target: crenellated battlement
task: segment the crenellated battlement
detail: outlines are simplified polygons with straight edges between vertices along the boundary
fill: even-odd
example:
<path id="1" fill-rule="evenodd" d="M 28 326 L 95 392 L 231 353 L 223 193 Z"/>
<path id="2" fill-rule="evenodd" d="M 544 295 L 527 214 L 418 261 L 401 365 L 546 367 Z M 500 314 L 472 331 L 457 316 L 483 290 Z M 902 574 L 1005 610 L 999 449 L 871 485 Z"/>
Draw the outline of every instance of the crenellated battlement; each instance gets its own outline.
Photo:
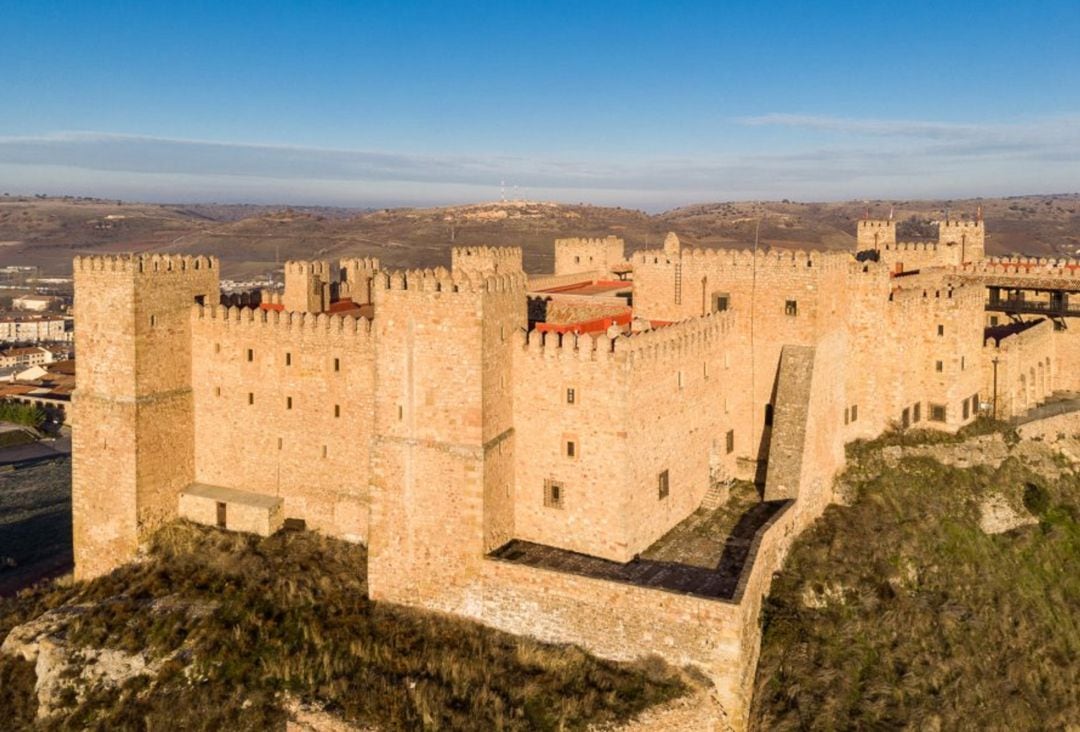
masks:
<path id="1" fill-rule="evenodd" d="M 947 219 L 939 222 L 939 230 L 955 230 L 974 231 L 984 229 L 984 222 L 980 220 Z"/>
<path id="2" fill-rule="evenodd" d="M 575 237 L 559 238 L 555 240 L 555 247 L 600 247 L 617 246 L 621 247 L 625 245 L 625 241 L 621 238 L 613 235 L 609 235 L 604 237 Z"/>
<path id="3" fill-rule="evenodd" d="M 520 259 L 522 255 L 522 249 L 519 247 L 507 246 L 462 246 L 452 248 L 452 257 L 489 257 L 510 260 Z"/>
<path id="4" fill-rule="evenodd" d="M 613 348 L 616 355 L 624 354 L 633 361 L 679 359 L 686 355 L 698 353 L 704 349 L 713 345 L 734 329 L 736 317 L 731 311 L 708 314 L 700 317 L 687 319 L 664 327 L 642 332 L 621 335 L 614 340 Z"/>
<path id="5" fill-rule="evenodd" d="M 355 270 L 375 271 L 380 269 L 380 260 L 376 257 L 356 257 L 352 258 L 343 258 L 339 260 L 339 268 L 344 271 Z"/>
<path id="6" fill-rule="evenodd" d="M 908 252 L 933 253 L 938 251 L 940 243 L 932 241 L 901 241 L 883 245 L 881 249 L 888 252 Z"/>
<path id="7" fill-rule="evenodd" d="M 1033 274 L 1066 277 L 1080 277 L 1080 259 L 1063 258 L 1057 259 L 1015 256 L 1013 257 L 994 257 L 978 262 L 964 264 L 956 268 L 958 272 L 980 274 Z"/>
<path id="8" fill-rule="evenodd" d="M 733 330 L 736 317 L 731 313 L 716 313 L 686 320 L 653 330 L 610 337 L 605 334 L 584 334 L 545 332 L 536 329 L 518 334 L 518 344 L 532 356 L 543 358 L 589 361 L 606 360 L 633 361 L 675 359 L 700 351 Z"/>
<path id="9" fill-rule="evenodd" d="M 699 264 L 705 266 L 711 266 L 740 268 L 744 267 L 775 268 L 815 268 L 827 270 L 846 269 L 854 260 L 849 252 L 777 248 L 759 249 L 755 255 L 753 250 L 741 249 L 683 248 L 679 257 L 672 257 L 662 250 L 645 250 L 634 253 L 633 261 L 638 264 L 649 265 Z"/>
<path id="10" fill-rule="evenodd" d="M 319 275 L 324 281 L 328 281 L 331 273 L 331 267 L 330 262 L 323 260 L 289 260 L 285 262 L 284 268 L 287 279 L 290 274 L 295 275 Z"/>
<path id="11" fill-rule="evenodd" d="M 455 271 L 460 270 L 501 273 L 523 271 L 522 251 L 520 247 L 463 246 L 453 247 L 451 252 L 452 260 L 451 269 Z"/>
<path id="12" fill-rule="evenodd" d="M 524 272 L 494 273 L 479 271 L 460 270 L 452 271 L 442 267 L 432 269 L 416 269 L 382 272 L 374 279 L 374 290 L 386 291 L 438 292 L 456 294 L 491 292 L 525 292 L 527 280 Z"/>
<path id="13" fill-rule="evenodd" d="M 935 300 L 970 301 L 981 304 L 985 295 L 982 285 L 968 284 L 961 282 L 945 281 L 936 286 L 894 287 L 889 295 L 889 302 L 900 307 Z"/>
<path id="14" fill-rule="evenodd" d="M 73 268 L 75 272 L 105 272 L 128 273 L 145 275 L 168 274 L 220 269 L 218 257 L 162 254 L 131 253 L 115 255 L 82 255 L 73 257 Z"/>
<path id="15" fill-rule="evenodd" d="M 246 327 L 293 332 L 302 331 L 364 336 L 370 336 L 372 332 L 372 321 L 367 318 L 350 315 L 269 310 L 221 305 L 215 306 L 199 305 L 192 305 L 192 321 L 207 325 L 228 328 Z"/>

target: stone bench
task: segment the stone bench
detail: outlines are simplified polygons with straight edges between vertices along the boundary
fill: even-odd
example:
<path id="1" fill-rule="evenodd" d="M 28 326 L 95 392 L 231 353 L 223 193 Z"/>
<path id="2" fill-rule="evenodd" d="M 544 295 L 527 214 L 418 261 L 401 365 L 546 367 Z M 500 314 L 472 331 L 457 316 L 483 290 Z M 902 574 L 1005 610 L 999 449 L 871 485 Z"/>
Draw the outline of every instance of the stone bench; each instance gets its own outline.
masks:
<path id="1" fill-rule="evenodd" d="M 180 493 L 178 511 L 180 517 L 201 524 L 223 528 L 228 530 L 253 533 L 267 537 L 281 528 L 284 521 L 283 499 L 279 497 L 194 482 Z"/>

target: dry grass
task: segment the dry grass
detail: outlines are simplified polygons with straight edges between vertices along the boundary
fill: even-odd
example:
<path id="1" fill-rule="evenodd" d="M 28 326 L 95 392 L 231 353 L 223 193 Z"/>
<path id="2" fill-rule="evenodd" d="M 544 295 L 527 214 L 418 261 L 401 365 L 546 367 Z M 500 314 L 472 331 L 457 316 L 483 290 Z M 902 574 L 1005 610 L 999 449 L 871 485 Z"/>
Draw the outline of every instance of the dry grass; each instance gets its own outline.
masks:
<path id="1" fill-rule="evenodd" d="M 589 723 L 618 721 L 685 691 L 677 673 L 663 664 L 622 665 L 598 660 L 574 647 L 544 645 L 452 618 L 366 601 L 364 548 L 301 532 L 286 532 L 264 539 L 179 524 L 165 528 L 155 539 L 148 562 L 130 565 L 87 584 L 38 591 L 0 606 L 0 638 L 15 623 L 62 604 L 94 603 L 94 610 L 81 616 L 68 628 L 67 637 L 74 645 L 150 652 L 158 658 L 180 651 L 155 680 L 139 678 L 120 689 L 96 692 L 47 727 L 61 729 L 265 729 L 282 723 L 285 695 L 320 703 L 347 720 L 388 730 L 438 729 L 543 730 L 582 729 Z M 0 662 L 0 680 L 14 679 L 0 699 L 27 709 L 25 670 L 7 659 Z M 191 612 L 191 604 L 204 608 L 211 602 L 209 613 Z"/>
<path id="2" fill-rule="evenodd" d="M 1052 484 L 1012 458 L 998 468 L 952 469 L 923 458 L 903 460 L 897 469 L 857 481 L 858 499 L 849 507 L 834 506 L 797 542 L 768 599 L 753 718 L 756 729 L 1061 729 L 1080 719 L 1080 572 L 1080 480 L 1075 475 Z M 978 527 L 978 500 L 990 492 L 1005 493 L 1040 516 L 1040 523 L 999 535 L 985 535 Z"/>

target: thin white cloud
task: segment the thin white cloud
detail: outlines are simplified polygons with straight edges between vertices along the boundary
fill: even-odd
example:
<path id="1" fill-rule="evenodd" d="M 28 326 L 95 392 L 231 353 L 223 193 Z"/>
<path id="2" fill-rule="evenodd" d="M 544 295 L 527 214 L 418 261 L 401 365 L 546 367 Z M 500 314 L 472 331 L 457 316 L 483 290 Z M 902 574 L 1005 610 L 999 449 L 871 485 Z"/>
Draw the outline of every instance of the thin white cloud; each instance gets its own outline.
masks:
<path id="1" fill-rule="evenodd" d="M 659 156 L 601 160 L 565 159 L 504 155 L 422 155 L 405 153 L 220 142 L 94 132 L 68 132 L 45 135 L 0 137 L 0 189 L 25 192 L 73 193 L 153 200 L 222 200 L 366 205 L 427 204 L 494 199 L 503 180 L 527 197 L 575 202 L 582 201 L 657 209 L 693 201 L 741 198 L 795 198 L 814 200 L 842 198 L 942 196 L 952 197 L 1080 189 L 1076 163 L 1080 158 L 1080 115 L 1046 118 L 1027 124 L 967 124 L 775 114 L 739 120 L 746 126 L 800 127 L 834 134 L 790 152 L 706 151 L 694 158 Z"/>

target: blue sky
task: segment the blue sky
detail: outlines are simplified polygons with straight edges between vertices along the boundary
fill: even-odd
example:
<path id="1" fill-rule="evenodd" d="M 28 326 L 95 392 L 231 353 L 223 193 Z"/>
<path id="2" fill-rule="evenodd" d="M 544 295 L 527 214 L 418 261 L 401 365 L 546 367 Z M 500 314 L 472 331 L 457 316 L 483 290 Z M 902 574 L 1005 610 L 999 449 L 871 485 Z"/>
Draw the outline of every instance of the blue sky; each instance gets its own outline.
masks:
<path id="1" fill-rule="evenodd" d="M 1080 2 L 884 3 L 503 2 L 499 3 L 405 2 L 206 3 L 10 2 L 0 10 L 0 190 L 174 201 L 243 201 L 367 206 L 455 203 L 498 199 L 503 181 L 510 196 L 631 206 L 654 210 L 708 200 L 957 197 L 1080 190 Z"/>

